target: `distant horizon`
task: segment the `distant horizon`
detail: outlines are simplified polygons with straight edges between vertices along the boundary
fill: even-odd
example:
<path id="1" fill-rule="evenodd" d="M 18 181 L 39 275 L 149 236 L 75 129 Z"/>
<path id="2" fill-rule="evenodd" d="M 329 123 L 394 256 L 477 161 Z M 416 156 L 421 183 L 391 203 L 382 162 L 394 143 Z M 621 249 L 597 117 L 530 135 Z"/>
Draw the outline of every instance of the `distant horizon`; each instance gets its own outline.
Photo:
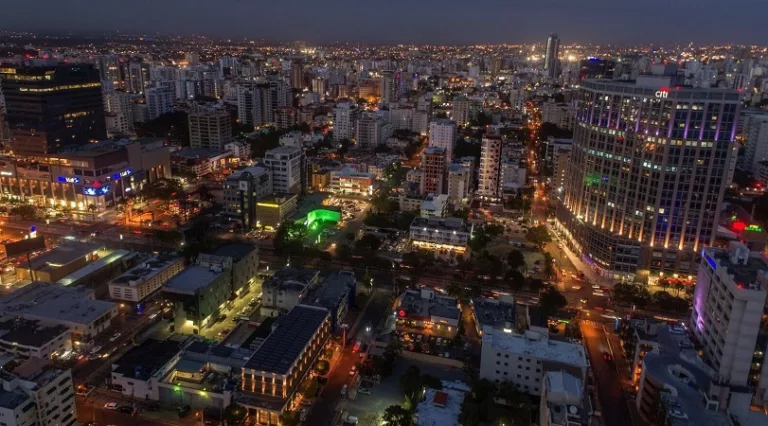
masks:
<path id="1" fill-rule="evenodd" d="M 424 1 L 390 0 L 385 7 L 342 0 L 327 0 L 321 3 L 302 0 L 287 2 L 246 2 L 242 0 L 221 0 L 214 2 L 203 0 L 134 0 L 129 2 L 114 0 L 80 0 L 76 2 L 56 0 L 35 0 L 4 5 L 0 14 L 0 28 L 11 31 L 48 32 L 94 32 L 159 33 L 183 36 L 200 35 L 223 38 L 243 38 L 273 42 L 288 41 L 305 41 L 311 43 L 355 42 L 385 44 L 449 45 L 504 44 L 531 44 L 544 42 L 550 33 L 559 33 L 562 44 L 623 45 L 653 44 L 666 45 L 768 45 L 763 19 L 768 13 L 768 3 L 764 0 L 735 0 L 723 8 L 723 2 L 712 0 L 644 0 L 640 2 L 616 2 L 612 0 L 584 0 L 577 2 L 562 0 L 541 0 L 537 2 L 486 0 L 473 4 L 458 0 Z"/>

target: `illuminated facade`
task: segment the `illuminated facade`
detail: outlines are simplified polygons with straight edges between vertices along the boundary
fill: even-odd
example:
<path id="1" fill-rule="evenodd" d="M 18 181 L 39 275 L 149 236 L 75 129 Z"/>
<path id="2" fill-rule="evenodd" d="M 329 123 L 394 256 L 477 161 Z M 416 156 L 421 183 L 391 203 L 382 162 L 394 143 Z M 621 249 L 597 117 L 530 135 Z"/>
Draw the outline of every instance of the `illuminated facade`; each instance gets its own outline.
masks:
<path id="1" fill-rule="evenodd" d="M 639 76 L 636 81 L 588 80 L 581 84 L 572 152 L 567 171 L 562 199 L 557 212 L 558 222 L 573 248 L 582 254 L 598 273 L 614 279 L 644 279 L 650 275 L 694 274 L 700 249 L 712 244 L 719 215 L 718 206 L 723 200 L 739 108 L 739 95 L 735 91 L 674 86 L 675 78 L 668 67 L 650 75 Z"/>
<path id="2" fill-rule="evenodd" d="M 344 195 L 371 196 L 373 192 L 373 184 L 375 180 L 373 175 L 369 173 L 359 172 L 350 166 L 346 165 L 340 169 L 331 172 L 331 183 L 330 188 L 333 193 Z"/>
<path id="3" fill-rule="evenodd" d="M 412 245 L 444 255 L 452 254 L 462 254 L 467 251 L 472 234 L 472 225 L 464 223 L 464 221 L 458 218 L 439 219 L 437 218 L 425 218 L 419 217 L 414 219 L 410 227 L 410 237 Z"/>
<path id="4" fill-rule="evenodd" d="M 6 103 L 7 120 L 11 133 L 11 144 L 15 153 L 21 155 L 37 155 L 59 152 L 68 147 L 83 145 L 106 138 L 106 125 L 101 85 L 98 71 L 90 65 L 81 64 L 44 67 L 0 67 L 0 82 Z"/>
<path id="5" fill-rule="evenodd" d="M 256 215 L 258 222 L 258 226 L 263 227 L 278 228 L 281 223 L 297 210 L 298 194 L 278 193 L 271 196 L 266 197 L 260 200 L 256 204 Z"/>
<path id="6" fill-rule="evenodd" d="M 258 223 L 257 214 L 257 203 L 262 199 L 273 193 L 272 177 L 270 171 L 264 167 L 258 166 L 253 166 L 234 171 L 224 182 L 224 211 L 231 219 L 239 221 L 246 230 L 255 229 Z"/>

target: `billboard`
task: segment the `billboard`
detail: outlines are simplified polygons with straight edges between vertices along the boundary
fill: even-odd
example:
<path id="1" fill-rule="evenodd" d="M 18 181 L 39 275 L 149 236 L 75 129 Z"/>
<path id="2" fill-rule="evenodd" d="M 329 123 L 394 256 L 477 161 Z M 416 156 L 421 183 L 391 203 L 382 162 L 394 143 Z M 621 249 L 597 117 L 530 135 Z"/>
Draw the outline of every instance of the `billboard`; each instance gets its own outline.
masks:
<path id="1" fill-rule="evenodd" d="M 6 253 L 9 258 L 45 249 L 45 238 L 31 238 L 12 243 L 5 244 Z"/>

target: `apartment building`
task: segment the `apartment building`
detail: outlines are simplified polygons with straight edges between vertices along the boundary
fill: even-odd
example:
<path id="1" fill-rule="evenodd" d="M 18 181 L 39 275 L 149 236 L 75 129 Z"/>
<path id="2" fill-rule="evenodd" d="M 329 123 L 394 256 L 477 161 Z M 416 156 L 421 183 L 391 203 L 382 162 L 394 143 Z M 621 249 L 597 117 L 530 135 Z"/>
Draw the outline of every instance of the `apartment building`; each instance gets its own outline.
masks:
<path id="1" fill-rule="evenodd" d="M 136 304 L 141 303 L 150 296 L 161 290 L 164 283 L 184 269 L 184 258 L 173 254 L 162 253 L 155 256 L 115 278 L 109 282 L 109 295 L 112 300 Z"/>

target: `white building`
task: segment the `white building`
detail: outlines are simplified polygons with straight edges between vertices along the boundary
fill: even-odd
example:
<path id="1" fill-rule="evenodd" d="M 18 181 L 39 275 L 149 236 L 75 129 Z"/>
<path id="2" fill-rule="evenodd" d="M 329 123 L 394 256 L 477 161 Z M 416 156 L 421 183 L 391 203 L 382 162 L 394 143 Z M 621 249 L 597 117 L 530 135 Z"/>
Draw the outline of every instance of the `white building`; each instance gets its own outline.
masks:
<path id="1" fill-rule="evenodd" d="M 390 107 L 389 114 L 389 121 L 392 125 L 392 130 L 411 130 L 413 125 L 414 109 L 410 106 L 399 106 L 394 104 Z"/>
<path id="2" fill-rule="evenodd" d="M 122 301 L 138 303 L 162 289 L 164 283 L 184 269 L 184 258 L 171 255 L 159 254 L 133 268 L 109 282 L 109 294 L 111 299 L 118 301 Z"/>
<path id="3" fill-rule="evenodd" d="M 145 94 L 146 103 L 148 110 L 148 116 L 149 120 L 153 120 L 161 115 L 173 112 L 173 108 L 176 100 L 175 92 L 173 88 L 166 86 L 159 86 L 146 89 Z"/>
<path id="4" fill-rule="evenodd" d="M 105 116 L 107 120 L 107 131 L 111 134 L 117 134 L 128 135 L 132 134 L 134 130 L 133 95 L 124 92 L 112 91 L 105 91 L 103 95 L 104 103 Z"/>
<path id="5" fill-rule="evenodd" d="M 553 371 L 545 374 L 541 396 L 539 426 L 577 426 L 586 424 L 591 414 L 586 408 L 590 405 L 585 404 L 584 383 L 578 378 L 566 372 L 560 371 Z"/>
<path id="6" fill-rule="evenodd" d="M 456 139 L 456 122 L 448 119 L 438 119 L 432 121 L 429 126 L 429 146 L 435 146 L 444 148 L 446 151 L 446 157 L 449 162 L 452 160 L 454 143 Z"/>
<path id="7" fill-rule="evenodd" d="M 762 253 L 751 253 L 745 245 L 739 242 L 730 242 L 728 249 L 705 248 L 703 252 L 697 278 L 690 323 L 690 327 L 696 339 L 703 347 L 703 360 L 716 371 L 717 377 L 727 382 L 732 386 L 745 386 L 755 382 L 754 377 L 749 378 L 755 352 L 765 350 L 756 346 L 767 294 L 766 289 L 768 285 L 768 262 Z M 766 382 L 761 380 L 761 387 L 765 390 Z"/>
<path id="8" fill-rule="evenodd" d="M 224 150 L 231 152 L 235 157 L 242 159 L 249 160 L 251 156 L 252 151 L 250 143 L 235 140 L 228 143 L 224 146 Z"/>
<path id="9" fill-rule="evenodd" d="M 468 249 L 473 227 L 469 224 L 458 218 L 451 218 L 443 219 L 418 217 L 414 219 L 410 227 L 410 237 L 412 245 L 437 252 L 448 252 L 458 254 L 465 253 Z"/>
<path id="10" fill-rule="evenodd" d="M 480 369 L 479 377 L 498 383 L 509 381 L 515 384 L 520 391 L 534 395 L 540 395 L 543 389 L 546 373 L 552 371 L 565 371 L 582 381 L 586 379 L 587 365 L 587 358 L 583 345 L 548 339 L 548 334 L 529 330 L 521 334 L 486 327 L 483 331 Z"/>
<path id="11" fill-rule="evenodd" d="M 501 169 L 501 182 L 502 192 L 512 191 L 516 191 L 525 186 L 526 182 L 526 168 L 519 163 L 517 160 L 506 159 L 502 162 Z"/>
<path id="12" fill-rule="evenodd" d="M 2 385 L 0 392 L 0 398 L 3 402 L 0 406 L 0 422 L 6 425 L 31 426 L 35 425 L 66 426 L 78 425 L 75 405 L 73 381 L 71 371 L 55 368 L 49 364 L 49 360 L 30 358 L 14 368 L 5 365 L 0 373 L 0 381 Z"/>
<path id="13" fill-rule="evenodd" d="M 562 129 L 573 130 L 576 112 L 576 108 L 570 105 L 563 103 L 557 103 L 550 101 L 541 105 L 540 109 L 541 111 L 541 119 L 542 123 L 546 122 L 555 124 Z"/>
<path id="14" fill-rule="evenodd" d="M 423 201 L 421 207 L 421 217 L 426 218 L 441 218 L 445 217 L 447 211 L 448 195 L 444 194 L 439 194 L 437 195 L 429 193 Z"/>
<path id="15" fill-rule="evenodd" d="M 353 167 L 346 165 L 339 169 L 331 172 L 331 180 L 330 187 L 331 191 L 337 194 L 345 194 L 363 196 L 369 196 L 373 194 L 373 185 L 375 178 L 372 174 L 358 171 Z"/>
<path id="16" fill-rule="evenodd" d="M 301 192 L 302 186 L 302 172 L 303 154 L 301 148 L 289 146 L 281 146 L 266 152 L 263 162 L 272 171 L 273 187 L 274 192 L 291 193 L 297 193 Z"/>
<path id="17" fill-rule="evenodd" d="M 72 349 L 71 333 L 68 327 L 61 325 L 48 326 L 37 320 L 27 320 L 22 318 L 6 317 L 0 323 L 0 353 L 10 354 L 21 359 L 35 358 L 40 359 L 50 359 L 54 356 L 60 356 Z"/>
<path id="18" fill-rule="evenodd" d="M 747 110 L 743 116 L 743 122 L 742 135 L 744 146 L 744 153 L 743 162 L 741 168 L 755 174 L 759 172 L 759 162 L 768 160 L 768 111 L 756 110 Z"/>
<path id="19" fill-rule="evenodd" d="M 350 102 L 344 101 L 337 104 L 334 109 L 333 135 L 334 141 L 349 140 L 355 139 L 356 134 L 356 129 L 358 109 L 356 105 Z"/>
<path id="20" fill-rule="evenodd" d="M 494 134 L 485 134 L 482 139 L 480 164 L 479 169 L 479 182 L 477 194 L 486 199 L 495 200 L 499 199 L 501 195 L 501 179 L 502 139 L 500 135 Z"/>
<path id="21" fill-rule="evenodd" d="M 194 148 L 207 148 L 223 150 L 228 143 L 232 141 L 232 127 L 230 114 L 226 111 L 214 109 L 206 109 L 195 112 L 191 112 L 188 116 L 189 126 L 190 146 Z"/>
<path id="22" fill-rule="evenodd" d="M 545 143 L 545 160 L 551 162 L 555 161 L 555 156 L 559 150 L 564 150 L 571 151 L 573 144 L 573 139 L 567 138 L 555 138 L 550 136 Z"/>
<path id="23" fill-rule="evenodd" d="M 461 202 L 466 199 L 467 199 L 471 192 L 471 171 L 468 169 L 457 164 L 451 164 L 448 168 L 448 174 L 447 193 L 449 200 L 455 203 Z"/>
<path id="24" fill-rule="evenodd" d="M 388 123 L 381 117 L 371 113 L 362 113 L 358 120 L 356 128 L 356 147 L 363 149 L 373 149 L 382 144 L 392 135 L 392 125 Z"/>

